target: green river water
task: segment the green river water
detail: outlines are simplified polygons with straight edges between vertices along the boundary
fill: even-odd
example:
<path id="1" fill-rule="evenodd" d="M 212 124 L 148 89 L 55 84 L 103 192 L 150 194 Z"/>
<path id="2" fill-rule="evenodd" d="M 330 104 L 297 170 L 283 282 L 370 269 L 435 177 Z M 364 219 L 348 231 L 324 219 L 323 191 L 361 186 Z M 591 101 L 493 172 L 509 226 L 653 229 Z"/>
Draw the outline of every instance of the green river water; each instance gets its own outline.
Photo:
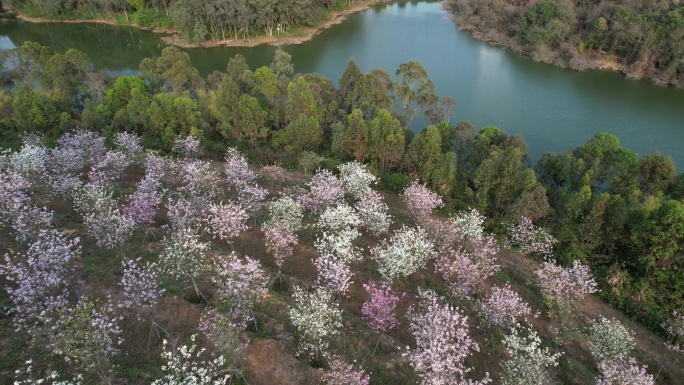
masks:
<path id="1" fill-rule="evenodd" d="M 468 120 L 477 126 L 495 125 L 512 134 L 522 133 L 530 146 L 531 157 L 534 162 L 546 151 L 560 152 L 582 145 L 597 132 L 608 132 L 617 136 L 624 147 L 644 155 L 656 150 L 671 156 L 680 167 L 684 167 L 684 91 L 650 85 L 649 81 L 627 81 L 620 74 L 606 71 L 576 72 L 522 58 L 499 47 L 479 41 L 460 31 L 437 2 L 410 2 L 400 1 L 351 15 L 342 23 L 325 30 L 308 43 L 283 47 L 292 55 L 296 72 L 317 72 L 336 81 L 353 56 L 363 71 L 381 67 L 392 74 L 400 63 L 415 60 L 424 64 L 440 95 L 453 96 L 457 102 L 453 121 Z M 0 49 L 13 48 L 28 40 L 39 42 L 61 53 L 72 47 L 84 51 L 97 69 L 104 69 L 113 75 L 134 74 L 143 58 L 157 55 L 163 47 L 159 34 L 128 27 L 120 27 L 89 23 L 79 24 L 8 22 L 0 24 Z M 187 49 L 193 63 L 204 76 L 215 70 L 225 70 L 228 59 L 237 52 L 244 55 L 253 69 L 271 62 L 276 47 L 259 46 L 252 48 L 205 48 Z M 415 119 L 414 130 L 424 128 L 424 120 Z"/>

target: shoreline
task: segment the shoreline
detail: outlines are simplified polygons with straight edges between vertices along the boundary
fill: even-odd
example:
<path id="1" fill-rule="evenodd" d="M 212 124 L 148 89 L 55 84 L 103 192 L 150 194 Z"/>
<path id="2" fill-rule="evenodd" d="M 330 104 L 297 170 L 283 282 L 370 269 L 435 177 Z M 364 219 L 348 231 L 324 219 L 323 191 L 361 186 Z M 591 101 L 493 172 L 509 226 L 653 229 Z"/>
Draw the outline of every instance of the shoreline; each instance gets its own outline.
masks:
<path id="1" fill-rule="evenodd" d="M 17 10 L 10 7 L 5 7 L 5 14 L 11 14 L 18 20 L 33 23 L 91 23 L 131 27 L 166 35 L 161 37 L 164 44 L 183 48 L 237 47 L 253 47 L 265 44 L 273 46 L 294 45 L 303 43 L 311 40 L 320 33 L 334 25 L 341 24 L 350 14 L 366 10 L 378 4 L 389 4 L 394 0 L 368 0 L 341 11 L 333 12 L 331 18 L 314 27 L 298 27 L 298 31 L 302 32 L 302 36 L 272 36 L 260 35 L 247 39 L 234 39 L 217 41 L 211 40 L 199 43 L 187 41 L 178 30 L 157 27 L 143 26 L 134 23 L 122 24 L 113 20 L 101 19 L 88 19 L 56 20 L 39 17 L 30 17 L 22 14 Z"/>
<path id="2" fill-rule="evenodd" d="M 623 63 L 619 57 L 615 57 L 611 59 L 607 59 L 603 57 L 604 53 L 592 51 L 581 54 L 575 51 L 572 58 L 568 60 L 562 60 L 558 58 L 561 52 L 553 51 L 555 58 L 546 60 L 537 56 L 527 48 L 519 45 L 509 39 L 497 38 L 473 25 L 466 24 L 459 21 L 457 16 L 445 9 L 448 14 L 447 19 L 454 22 L 459 30 L 469 34 L 473 38 L 504 48 L 521 57 L 527 58 L 536 62 L 550 64 L 562 68 L 582 72 L 593 70 L 598 70 L 614 72 L 618 72 L 627 80 L 646 80 L 654 85 L 662 87 L 672 87 L 678 90 L 684 90 L 684 84 L 674 84 L 660 79 L 653 74 L 648 74 L 641 68 L 630 68 L 631 66 Z"/>

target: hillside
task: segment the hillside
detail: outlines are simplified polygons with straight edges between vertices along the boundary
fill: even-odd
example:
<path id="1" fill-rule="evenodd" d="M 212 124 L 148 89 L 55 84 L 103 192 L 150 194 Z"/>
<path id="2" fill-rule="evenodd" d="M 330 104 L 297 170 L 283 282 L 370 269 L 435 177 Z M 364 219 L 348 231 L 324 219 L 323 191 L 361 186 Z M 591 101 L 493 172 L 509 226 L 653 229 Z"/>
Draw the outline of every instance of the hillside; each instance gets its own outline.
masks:
<path id="1" fill-rule="evenodd" d="M 313 177 L 273 166 L 249 167 L 241 153 L 229 149 L 223 162 L 202 161 L 200 143 L 191 137 L 176 139 L 173 156 L 161 157 L 144 151 L 135 135 L 119 134 L 110 150 L 100 135 L 80 130 L 63 136 L 51 150 L 32 139 L 16 153 L 6 153 L 1 163 L 2 252 L 7 257 L 2 271 L 3 301 L 9 311 L 2 320 L 2 379 L 31 362 L 34 380 L 54 370 L 64 379 L 83 373 L 85 383 L 147 384 L 170 373 L 161 369 L 160 357 L 164 343 L 190 344 L 190 335 L 199 335 L 196 342 L 210 354 L 227 356 L 227 361 L 211 368 L 209 378 L 229 374 L 231 383 L 268 384 L 320 384 L 322 374 L 348 376 L 347 364 L 370 375 L 370 384 L 414 384 L 423 381 L 481 379 L 488 375 L 499 384 L 503 362 L 516 357 L 502 341 L 510 329 L 492 324 L 476 304 L 507 283 L 531 309 L 511 322 L 532 328 L 544 339 L 542 345 L 558 356 L 558 366 L 538 370 L 564 384 L 590 384 L 599 373 L 587 342 L 588 325 L 600 316 L 616 319 L 634 333 L 635 349 L 625 351 L 654 375 L 664 363 L 658 384 L 678 384 L 684 379 L 682 354 L 666 351 L 663 340 L 590 295 L 571 298 L 560 307 L 539 285 L 540 253 L 532 239 L 497 240 L 482 232 L 480 216 L 462 212 L 451 220 L 429 212 L 442 200 L 416 183 L 401 196 L 373 191 L 374 178 L 355 162 L 340 167 L 340 177 L 320 169 Z M 473 339 L 470 351 L 454 355 L 448 369 L 419 369 L 420 355 L 444 343 L 422 321 L 427 288 L 437 294 L 437 308 L 431 308 L 429 325 L 439 325 L 439 304 L 452 306 L 463 319 L 461 343 Z M 399 325 L 381 333 L 369 326 L 371 318 L 362 308 L 371 299 L 362 284 L 390 284 L 394 293 L 406 293 L 394 311 Z M 304 306 L 302 290 L 323 295 L 311 314 L 328 307 L 341 311 L 315 321 L 313 330 L 328 330 L 328 334 L 315 334 L 291 312 Z M 384 259 L 380 256 L 408 229 L 413 232 L 409 242 L 412 252 Z M 292 240 L 281 244 L 278 237 L 265 237 L 275 229 Z M 364 383 L 330 378 L 331 384 Z M 446 360 L 458 351 L 439 353 Z M 174 383 L 170 376 L 160 383 Z M 426 252 L 427 259 L 413 258 Z"/>

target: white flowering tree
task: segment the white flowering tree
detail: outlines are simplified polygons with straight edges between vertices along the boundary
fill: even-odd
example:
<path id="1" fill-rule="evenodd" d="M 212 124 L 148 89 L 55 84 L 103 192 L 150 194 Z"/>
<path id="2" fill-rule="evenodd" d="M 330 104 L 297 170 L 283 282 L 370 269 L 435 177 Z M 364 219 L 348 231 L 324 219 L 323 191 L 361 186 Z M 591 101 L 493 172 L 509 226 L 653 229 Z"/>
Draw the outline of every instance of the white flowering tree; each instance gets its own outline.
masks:
<path id="1" fill-rule="evenodd" d="M 289 313 L 291 321 L 297 330 L 299 337 L 299 354 L 305 354 L 312 359 L 319 359 L 328 355 L 329 343 L 330 338 L 338 333 L 342 325 L 342 314 L 336 303 L 332 301 L 331 294 L 327 291 L 319 289 L 309 293 L 299 287 L 294 287 L 294 294 L 295 306 L 290 309 Z"/>
<path id="2" fill-rule="evenodd" d="M 163 250 L 159 257 L 159 267 L 161 271 L 182 281 L 191 281 L 197 293 L 199 292 L 194 279 L 203 271 L 205 264 L 204 259 L 209 248 L 209 244 L 201 240 L 198 233 L 194 229 L 185 228 L 176 231 L 172 234 L 163 240 Z"/>
<path id="3" fill-rule="evenodd" d="M 523 217 L 519 223 L 511 228 L 510 244 L 517 249 L 520 254 L 527 257 L 536 256 L 543 258 L 547 258 L 552 256 L 554 246 L 557 242 L 555 238 L 546 232 L 543 228 L 535 226 L 530 219 Z"/>
<path id="4" fill-rule="evenodd" d="M 334 232 L 339 231 L 348 230 L 361 224 L 360 219 L 354 209 L 345 203 L 336 206 L 327 208 L 320 216 L 317 225 L 317 227 L 323 231 L 330 231 Z"/>
<path id="5" fill-rule="evenodd" d="M 268 217 L 266 224 L 272 226 L 276 226 L 280 225 L 288 229 L 293 233 L 301 229 L 302 225 L 303 213 L 302 206 L 290 196 L 284 196 L 267 204 Z"/>
<path id="6" fill-rule="evenodd" d="M 432 243 L 428 238 L 426 232 L 421 228 L 411 228 L 404 226 L 388 241 L 384 239 L 379 245 L 372 249 L 371 254 L 378 264 L 378 270 L 386 281 L 390 282 L 397 278 L 406 277 L 425 266 L 428 261 L 436 256 Z"/>
<path id="7" fill-rule="evenodd" d="M 164 374 L 162 378 L 155 380 L 151 385 L 227 385 L 233 376 L 233 368 L 229 367 L 222 355 L 217 358 L 205 358 L 208 354 L 205 349 L 198 349 L 196 342 L 196 334 L 191 337 L 191 345 L 176 346 L 176 343 L 170 344 L 165 339 L 163 342 L 163 351 L 161 355 L 163 363 L 161 368 Z"/>
<path id="8" fill-rule="evenodd" d="M 369 190 L 364 197 L 354 204 L 354 208 L 358 214 L 360 225 L 375 237 L 379 236 L 382 233 L 388 231 L 389 227 L 392 222 L 389 212 L 388 206 L 384 202 L 378 191 Z"/>
<path id="9" fill-rule="evenodd" d="M 410 329 L 416 340 L 417 347 L 406 354 L 413 369 L 420 376 L 422 385 L 443 385 L 460 384 L 481 385 L 491 383 L 488 373 L 482 380 L 472 380 L 467 377 L 473 369 L 465 365 L 465 359 L 473 352 L 479 352 L 479 346 L 470 336 L 468 328 L 467 319 L 459 309 L 450 305 L 442 298 L 432 291 L 419 289 L 418 300 L 418 307 L 409 309 Z"/>
<path id="10" fill-rule="evenodd" d="M 377 178 L 366 169 L 365 166 L 355 162 L 350 162 L 340 165 L 338 168 L 340 172 L 340 178 L 346 191 L 356 199 L 361 201 L 371 190 L 371 185 L 377 182 Z"/>
<path id="11" fill-rule="evenodd" d="M 551 385 L 555 384 L 550 369 L 558 366 L 558 360 L 562 354 L 553 352 L 548 348 L 541 348 L 542 343 L 541 339 L 534 330 L 527 328 L 520 330 L 513 328 L 511 333 L 504 338 L 503 344 L 510 358 L 503 363 L 503 368 L 501 382 L 502 385 L 526 385 L 530 384 L 543 385 Z"/>
<path id="12" fill-rule="evenodd" d="M 479 212 L 474 208 L 469 211 L 463 211 L 458 213 L 453 219 L 454 221 L 460 229 L 461 233 L 471 238 L 478 238 L 482 236 L 484 231 L 484 223 L 485 217 L 479 213 Z"/>

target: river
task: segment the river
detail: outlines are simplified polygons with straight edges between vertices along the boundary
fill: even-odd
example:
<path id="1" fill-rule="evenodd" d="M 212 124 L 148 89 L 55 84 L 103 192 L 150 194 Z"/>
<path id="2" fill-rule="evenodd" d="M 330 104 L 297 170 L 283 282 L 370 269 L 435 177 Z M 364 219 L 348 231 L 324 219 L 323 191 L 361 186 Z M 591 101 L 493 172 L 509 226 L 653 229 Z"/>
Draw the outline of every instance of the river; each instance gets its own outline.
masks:
<path id="1" fill-rule="evenodd" d="M 546 151 L 560 152 L 582 145 L 597 132 L 608 132 L 617 136 L 625 147 L 643 156 L 655 150 L 672 157 L 679 166 L 684 164 L 684 92 L 652 85 L 646 81 L 625 80 L 620 74 L 606 71 L 576 72 L 522 58 L 499 47 L 479 41 L 460 31 L 437 2 L 400 1 L 351 15 L 342 23 L 323 31 L 311 41 L 283 48 L 293 56 L 295 70 L 302 73 L 316 72 L 336 81 L 353 56 L 363 71 L 381 67 L 392 74 L 400 63 L 415 60 L 424 64 L 440 95 L 453 96 L 457 102 L 453 121 L 468 120 L 478 127 L 494 124 L 511 134 L 522 133 L 530 147 L 530 157 L 535 161 Z M 27 40 L 36 41 L 61 53 L 70 48 L 76 48 L 88 54 L 94 66 L 115 75 L 135 73 L 141 60 L 159 53 L 164 46 L 158 34 L 133 28 L 88 23 L 78 24 L 8 22 L 0 25 L 0 49 L 14 48 Z M 253 69 L 270 63 L 276 47 L 259 46 L 252 48 L 203 48 L 187 49 L 193 63 L 204 77 L 214 70 L 225 70 L 228 59 L 236 53 L 244 55 Z M 425 125 L 424 121 L 416 118 L 413 129 L 419 130 Z"/>

